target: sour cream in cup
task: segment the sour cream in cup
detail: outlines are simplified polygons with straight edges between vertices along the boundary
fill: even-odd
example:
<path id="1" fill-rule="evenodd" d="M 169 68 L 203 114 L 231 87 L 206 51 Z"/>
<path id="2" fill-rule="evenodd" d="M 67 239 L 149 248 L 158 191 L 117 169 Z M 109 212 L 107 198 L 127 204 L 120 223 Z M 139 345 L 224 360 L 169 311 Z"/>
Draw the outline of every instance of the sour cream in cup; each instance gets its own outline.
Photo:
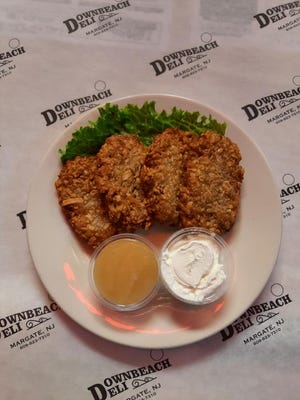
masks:
<path id="1" fill-rule="evenodd" d="M 229 248 L 226 242 L 219 236 L 203 228 L 193 227 L 183 229 L 174 233 L 165 244 L 162 249 L 160 269 L 162 281 L 169 292 L 178 299 L 184 302 L 196 305 L 208 304 L 220 298 L 225 293 L 229 286 L 232 277 L 233 259 Z"/>

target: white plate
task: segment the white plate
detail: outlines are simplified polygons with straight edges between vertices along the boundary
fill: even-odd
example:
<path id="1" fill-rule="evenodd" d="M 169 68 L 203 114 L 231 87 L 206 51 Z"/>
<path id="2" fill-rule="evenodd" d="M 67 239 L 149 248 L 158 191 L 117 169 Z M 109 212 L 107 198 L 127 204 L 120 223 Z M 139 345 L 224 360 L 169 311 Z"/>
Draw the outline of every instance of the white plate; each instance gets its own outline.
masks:
<path id="1" fill-rule="evenodd" d="M 227 122 L 227 136 L 237 143 L 241 151 L 245 175 L 242 188 L 240 208 L 237 220 L 233 228 L 225 237 L 233 253 L 235 264 L 235 273 L 233 285 L 227 295 L 219 302 L 200 308 L 195 308 L 179 303 L 164 292 L 146 308 L 132 313 L 120 313 L 106 310 L 101 306 L 93 295 L 88 283 L 88 264 L 90 254 L 78 242 L 62 215 L 57 199 L 54 184 L 61 166 L 57 149 L 64 148 L 73 131 L 98 117 L 98 109 L 93 109 L 85 114 L 61 135 L 47 153 L 32 184 L 29 196 L 27 211 L 27 228 L 29 244 L 33 259 L 40 278 L 50 294 L 68 315 L 79 324 L 95 334 L 118 343 L 141 348 L 164 348 L 185 345 L 205 338 L 218 332 L 236 320 L 253 302 L 263 289 L 271 273 L 276 260 L 281 238 L 281 208 L 278 189 L 275 184 L 265 158 L 257 147 L 243 131 L 222 114 L 206 106 L 189 99 L 170 95 L 139 95 L 112 101 L 122 107 L 131 102 L 140 106 L 146 101 L 156 100 L 157 110 L 170 110 L 173 106 L 189 111 L 199 111 L 206 116 L 210 114 L 220 122 Z M 157 246 L 161 246 L 170 234 L 167 230 L 153 229 L 147 235 Z"/>

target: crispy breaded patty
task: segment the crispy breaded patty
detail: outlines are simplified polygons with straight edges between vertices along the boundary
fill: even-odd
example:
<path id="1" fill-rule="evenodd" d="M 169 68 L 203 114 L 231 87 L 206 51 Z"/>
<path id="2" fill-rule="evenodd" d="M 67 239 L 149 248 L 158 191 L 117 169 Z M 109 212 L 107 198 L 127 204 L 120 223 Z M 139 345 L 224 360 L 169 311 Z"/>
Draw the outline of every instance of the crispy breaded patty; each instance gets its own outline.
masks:
<path id="1" fill-rule="evenodd" d="M 83 239 L 93 248 L 97 247 L 105 239 L 116 233 L 116 229 L 107 217 L 98 192 L 95 179 L 95 175 L 97 167 L 97 156 L 81 157 L 77 156 L 74 160 L 68 161 L 63 166 L 55 183 L 60 205 L 66 217 L 73 229 L 79 237 Z"/>
<path id="2" fill-rule="evenodd" d="M 140 228 L 149 229 L 152 222 L 146 206 L 146 203 L 140 180 L 140 171 L 147 153 L 147 148 L 139 141 L 138 137 L 131 134 L 123 134 L 109 137 L 101 148 L 97 155 L 98 161 L 97 184 L 98 189 L 103 197 L 104 203 L 110 220 L 122 231 L 130 232 Z"/>
<path id="3" fill-rule="evenodd" d="M 171 128 L 156 136 L 149 148 L 145 161 L 141 171 L 141 179 L 144 192 L 147 198 L 148 207 L 154 219 L 162 225 L 177 225 L 179 216 L 178 205 L 178 195 L 182 180 L 182 175 L 187 154 L 191 152 L 197 137 L 194 133 L 186 132 Z"/>
<path id="4" fill-rule="evenodd" d="M 239 206 L 240 198 L 240 191 L 244 173 L 243 169 L 239 164 L 241 157 L 238 146 L 227 137 L 211 132 L 207 132 L 199 137 L 198 155 L 195 154 L 186 161 L 186 166 L 185 171 L 182 177 L 182 183 L 180 190 L 178 206 L 180 210 L 179 227 L 185 227 L 198 226 L 206 228 L 216 233 L 221 234 L 229 230 L 235 222 Z"/>

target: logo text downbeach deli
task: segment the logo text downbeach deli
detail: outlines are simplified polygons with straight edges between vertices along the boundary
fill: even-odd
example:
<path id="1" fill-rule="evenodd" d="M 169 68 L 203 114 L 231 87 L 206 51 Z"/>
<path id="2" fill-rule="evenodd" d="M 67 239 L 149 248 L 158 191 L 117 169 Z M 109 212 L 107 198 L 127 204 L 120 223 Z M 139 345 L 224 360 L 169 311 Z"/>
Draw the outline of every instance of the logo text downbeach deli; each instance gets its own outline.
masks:
<path id="1" fill-rule="evenodd" d="M 210 42 L 186 49 L 181 50 L 173 52 L 151 62 L 150 63 L 151 67 L 152 66 L 156 76 L 161 75 L 169 71 L 176 70 L 174 74 L 174 78 L 184 78 L 206 69 L 208 64 L 212 61 L 208 57 L 208 52 L 215 49 L 219 47 L 218 43 L 215 41 L 210 41 Z"/>
<path id="2" fill-rule="evenodd" d="M 51 304 L 44 305 L 5 316 L 0 317 L 0 340 L 10 340 L 10 349 L 22 349 L 50 336 L 50 331 L 54 328 L 54 324 L 50 322 L 51 320 L 51 313 L 58 311 L 60 307 L 54 302 L 49 303 Z"/>
<path id="3" fill-rule="evenodd" d="M 255 119 L 260 116 L 268 114 L 271 112 L 277 113 L 267 119 L 268 124 L 273 122 L 278 123 L 288 119 L 300 113 L 300 85 L 299 87 L 262 97 L 257 99 L 251 103 L 244 105 L 241 109 L 246 113 L 249 122 Z"/>
<path id="4" fill-rule="evenodd" d="M 84 29 L 90 27 L 94 25 L 106 23 L 104 22 L 109 19 L 117 16 L 121 10 L 130 6 L 129 0 L 125 1 L 121 1 L 116 4 L 113 4 L 80 13 L 73 17 L 63 21 L 67 29 L 68 34 L 71 34 L 75 32 L 79 29 Z M 104 27 L 102 31 L 108 30 L 104 28 L 109 28 L 114 27 L 109 24 Z M 92 30 L 87 32 L 87 34 L 94 33 L 94 35 L 97 31 Z"/>
<path id="5" fill-rule="evenodd" d="M 0 53 L 0 61 L 2 64 L 3 60 L 8 60 L 12 58 L 25 53 L 25 48 L 22 46 L 15 49 L 8 50 Z"/>
<path id="6" fill-rule="evenodd" d="M 10 39 L 8 44 L 10 48 L 3 51 L 0 51 L 0 79 L 5 77 L 13 73 L 13 72 L 16 68 L 16 59 L 17 57 L 26 53 L 25 47 L 21 45 L 19 39 L 15 38 L 11 38 L 13 39 Z"/>
<path id="7" fill-rule="evenodd" d="M 282 214 L 284 218 L 290 217 L 294 212 L 296 210 L 295 199 L 295 195 L 299 196 L 300 192 L 300 185 L 299 181 L 297 182 L 295 177 L 293 174 L 289 173 L 285 173 L 282 178 L 282 183 L 283 181 L 284 186 L 281 190 L 280 195 L 282 207 Z"/>
<path id="8" fill-rule="evenodd" d="M 264 28 L 272 24 L 282 22 L 282 23 L 278 25 L 277 29 L 280 30 L 284 29 L 287 31 L 296 27 L 300 25 L 300 0 L 291 2 L 275 6 L 268 9 L 263 12 L 257 14 L 253 17 L 257 22 L 259 24 L 259 28 Z M 290 18 L 290 20 L 286 20 Z"/>
<path id="9" fill-rule="evenodd" d="M 56 105 L 53 107 L 41 112 L 41 114 L 44 118 L 46 122 L 46 127 L 54 123 L 58 120 L 62 120 L 75 114 L 77 110 L 80 113 L 84 112 L 96 106 L 99 102 L 113 95 L 110 89 L 107 89 L 87 96 L 76 98 L 77 99 L 68 100 Z"/>
<path id="10" fill-rule="evenodd" d="M 95 383 L 87 388 L 94 400 L 105 400 L 116 396 L 130 389 L 134 389 L 135 394 L 127 398 L 145 400 L 157 396 L 157 390 L 161 388 L 160 384 L 156 382 L 157 377 L 155 374 L 164 370 L 172 366 L 168 358 L 165 358 L 152 364 L 120 373 L 106 378 L 100 383 Z"/>
<path id="11" fill-rule="evenodd" d="M 283 294 L 283 288 L 279 283 L 272 286 L 282 288 L 282 295 L 273 300 L 253 305 L 247 309 L 245 313 L 240 316 L 239 318 L 226 328 L 221 331 L 220 332 L 223 342 L 238 334 L 242 333 L 252 327 L 252 334 L 245 338 L 244 339 L 244 344 L 258 344 L 279 332 L 280 332 L 284 323 L 284 319 L 279 316 L 279 309 L 291 303 L 292 300 L 289 294 Z M 253 327 L 256 327 L 254 334 L 253 331 Z"/>

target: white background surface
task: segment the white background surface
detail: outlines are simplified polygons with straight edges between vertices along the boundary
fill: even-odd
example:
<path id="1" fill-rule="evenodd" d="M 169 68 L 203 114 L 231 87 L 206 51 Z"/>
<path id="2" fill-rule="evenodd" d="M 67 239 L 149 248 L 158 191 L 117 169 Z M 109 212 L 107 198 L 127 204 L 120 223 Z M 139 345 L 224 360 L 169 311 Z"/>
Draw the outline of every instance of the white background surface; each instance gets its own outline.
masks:
<path id="1" fill-rule="evenodd" d="M 117 26 L 104 33 L 86 35 L 88 27 L 69 34 L 63 22 L 84 12 L 118 2 L 74 1 L 1 1 L 0 13 L 0 61 L 12 61 L 0 67 L 0 145 L 1 248 L 0 317 L 1 399 L 94 399 L 89 387 L 96 384 L 106 388 L 107 399 L 113 397 L 118 400 L 155 398 L 160 399 L 200 398 L 213 399 L 278 399 L 283 397 L 294 400 L 299 398 L 299 280 L 299 248 L 298 244 L 300 195 L 299 140 L 299 94 L 294 96 L 295 102 L 283 108 L 279 107 L 279 100 L 273 99 L 275 109 L 250 121 L 242 108 L 268 96 L 300 89 L 299 25 L 293 23 L 300 15 L 290 16 L 289 10 L 283 11 L 284 18 L 261 29 L 254 16 L 288 2 L 266 1 L 186 1 L 184 8 L 181 1 L 129 1 L 129 6 L 110 19 L 121 18 Z M 76 113 L 47 126 L 42 113 L 70 100 L 92 95 L 104 87 L 111 92 L 111 99 L 146 92 L 169 93 L 192 98 L 219 110 L 237 123 L 264 152 L 282 197 L 283 230 L 281 248 L 274 270 L 263 291 L 246 313 L 227 330 L 201 342 L 171 350 L 140 350 L 113 344 L 88 332 L 69 319 L 62 310 L 57 310 L 37 276 L 28 248 L 26 233 L 19 216 L 26 210 L 30 183 L 43 156 L 65 127 L 79 116 L 78 106 L 74 108 Z M 189 66 L 180 66 L 156 76 L 150 63 L 181 50 L 205 45 L 207 38 L 217 42 L 218 47 L 206 52 L 207 68 L 185 78 L 174 76 Z M 156 364 L 159 369 L 140 378 L 151 377 L 156 379 L 136 389 L 132 386 L 133 378 L 126 381 L 128 389 L 120 393 L 107 391 L 114 386 L 111 377 L 124 372 Z M 30 329 L 26 325 L 32 313 L 49 319 Z M 6 58 L 6 54 L 17 46 L 25 48 L 23 54 Z M 277 314 L 259 324 L 257 316 L 271 313 Z M 285 111 L 292 108 L 296 115 L 286 114 L 286 120 L 278 122 Z M 264 199 L 257 190 L 257 202 L 263 204 Z M 98 398 L 106 396 L 98 391 Z M 136 395 L 147 388 L 147 393 Z M 159 370 L 162 365 L 171 367 Z"/>

